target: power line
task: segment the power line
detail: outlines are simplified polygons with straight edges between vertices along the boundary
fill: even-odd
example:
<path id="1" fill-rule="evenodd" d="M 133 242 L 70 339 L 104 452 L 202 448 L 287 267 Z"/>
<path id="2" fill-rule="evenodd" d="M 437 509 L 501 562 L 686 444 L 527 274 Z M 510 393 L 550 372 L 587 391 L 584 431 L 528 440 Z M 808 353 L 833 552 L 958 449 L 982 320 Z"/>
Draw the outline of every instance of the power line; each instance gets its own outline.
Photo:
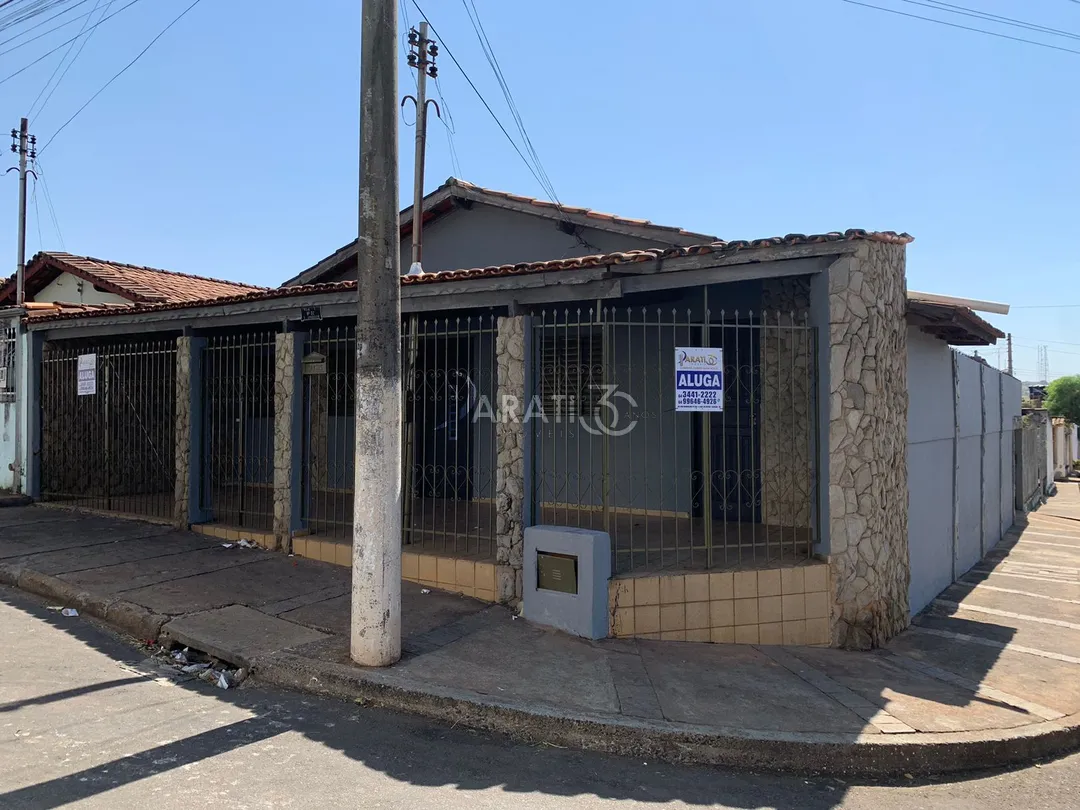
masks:
<path id="1" fill-rule="evenodd" d="M 986 12 L 938 0 L 900 0 L 903 2 L 949 13 L 984 20 L 998 24 L 1074 39 L 1080 40 L 1080 34 L 1073 33 L 1068 31 Z"/>
<path id="2" fill-rule="evenodd" d="M 1011 309 L 1040 309 L 1063 308 L 1080 308 L 1080 304 L 1057 304 L 1053 305 L 1015 305 L 1011 306 Z"/>
<path id="3" fill-rule="evenodd" d="M 49 189 L 45 174 L 39 160 L 35 160 L 35 166 L 37 171 L 40 176 L 40 180 L 46 203 L 62 250 L 66 250 L 66 245 L 60 227 L 56 212 Z"/>
<path id="4" fill-rule="evenodd" d="M 33 191 L 31 198 L 31 204 L 33 205 L 35 214 L 35 222 L 38 238 L 38 249 L 39 251 L 43 249 L 43 240 L 41 230 L 41 222 L 40 213 L 37 200 L 37 192 L 38 182 L 35 175 Z"/>
<path id="5" fill-rule="evenodd" d="M 432 33 L 438 38 L 442 48 L 456 66 L 511 145 L 530 171 L 534 178 L 543 188 L 543 183 L 532 165 L 522 152 L 518 145 L 510 135 L 481 93 L 448 46 L 444 37 L 441 36 L 416 0 L 411 0 L 424 19 L 428 20 Z"/>
<path id="6" fill-rule="evenodd" d="M 36 176 L 33 180 L 33 192 L 30 196 L 30 203 L 33 207 L 33 222 L 38 228 L 38 247 L 39 251 L 44 245 L 44 241 L 41 237 L 41 212 L 38 207 L 38 179 Z"/>
<path id="7" fill-rule="evenodd" d="M 72 38 L 63 42 L 37 59 L 20 69 L 0 80 L 1 85 L 40 62 L 81 36 L 85 32 L 79 32 L 81 33 Z M 138 0 L 132 0 L 116 11 L 94 24 L 93 29 L 140 1 Z M 7 51 L 0 52 L 1 56 L 15 49 L 16 48 L 12 48 Z"/>
<path id="8" fill-rule="evenodd" d="M 49 87 L 57 73 L 64 65 L 67 58 L 75 47 L 76 42 L 73 41 L 32 104 L 26 116 L 31 119 L 34 115 L 34 110 L 42 96 Z M 93 32 L 92 28 L 79 44 L 79 48 L 74 57 L 67 65 L 54 86 L 42 104 L 38 114 L 42 111 L 74 62 L 79 56 Z M 101 4 L 101 0 L 95 0 L 95 4 L 89 15 L 85 19 L 76 40 L 86 32 L 86 27 Z M 111 0 L 106 8 L 106 14 L 113 1 Z"/>
<path id="9" fill-rule="evenodd" d="M 455 177 L 462 177 L 461 169 L 453 137 L 456 133 L 456 127 L 450 107 L 444 96 L 438 77 L 436 76 L 434 83 L 442 113 L 439 117 L 445 133 Z"/>
<path id="10" fill-rule="evenodd" d="M 65 4 L 70 0 L 34 0 L 29 3 L 25 3 L 8 12 L 0 17 L 0 31 L 9 28 L 39 16 L 55 7 Z M 0 3 L 0 9 L 10 5 L 10 3 Z"/>
<path id="11" fill-rule="evenodd" d="M 954 28 L 983 34 L 994 37 L 1028 44 L 1076 55 L 1080 55 L 1080 50 L 1076 50 L 1038 41 L 973 27 L 934 18 L 913 14 L 895 9 L 888 8 L 854 0 L 841 0 L 846 3 L 910 18 L 934 23 Z"/>
<path id="12" fill-rule="evenodd" d="M 12 52 L 46 36 L 81 19 L 89 16 L 94 12 L 88 12 L 76 16 L 18 44 L 0 53 L 2 55 Z M 3 44 L 17 39 L 32 29 L 22 32 L 12 37 L 0 44 Z M 63 43 L 53 51 L 63 47 Z"/>
<path id="13" fill-rule="evenodd" d="M 1039 343 L 1056 343 L 1060 345 L 1073 346 L 1080 347 L 1080 343 L 1061 341 L 1049 339 L 1020 336 L 1025 340 L 1037 341 Z"/>
<path id="14" fill-rule="evenodd" d="M 506 80 L 500 64 L 484 28 L 477 9 L 473 0 L 462 0 L 462 4 L 479 41 L 483 52 L 496 78 L 526 149 L 529 153 L 540 176 L 545 191 L 556 203 L 560 202 L 554 187 L 530 138 L 516 102 Z"/>
<path id="15" fill-rule="evenodd" d="M 90 0 L 80 0 L 73 5 L 62 10 L 42 21 L 21 31 L 5 40 L 0 41 L 0 46 L 14 40 L 34 30 L 71 11 Z M 55 30 L 77 20 L 89 15 L 90 11 L 86 13 L 75 17 L 51 30 Z M 4 30 L 7 26 L 2 26 L 0 30 Z M 45 32 L 42 36 L 50 32 Z M 41 37 L 33 37 L 36 39 Z"/>
<path id="16" fill-rule="evenodd" d="M 1080 352 L 1071 352 L 1063 349 L 1059 349 L 1043 345 L 1029 344 L 1025 342 L 1018 342 L 1014 341 L 1014 345 L 1029 349 L 1037 349 L 1054 352 L 1054 353 L 1067 355 L 1080 356 Z"/>
<path id="17" fill-rule="evenodd" d="M 166 32 L 198 4 L 202 0 L 195 0 L 161 30 L 139 54 L 115 74 L 68 119 L 56 131 L 39 151 L 39 154 L 43 153 L 57 136 L 91 103 L 118 78 L 137 62 Z"/>

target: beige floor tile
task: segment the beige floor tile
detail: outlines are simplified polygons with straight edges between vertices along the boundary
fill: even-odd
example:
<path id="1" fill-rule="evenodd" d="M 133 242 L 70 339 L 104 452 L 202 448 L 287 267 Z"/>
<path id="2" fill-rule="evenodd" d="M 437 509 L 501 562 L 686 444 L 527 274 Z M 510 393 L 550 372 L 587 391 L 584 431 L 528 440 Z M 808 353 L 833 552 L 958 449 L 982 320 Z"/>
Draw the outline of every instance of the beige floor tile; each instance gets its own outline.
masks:
<path id="1" fill-rule="evenodd" d="M 754 625 L 758 624 L 758 601 L 755 597 L 751 599 L 738 599 L 734 600 L 734 620 L 736 626 L 743 625 Z"/>
<path id="2" fill-rule="evenodd" d="M 734 600 L 728 599 L 726 600 L 717 600 L 710 602 L 710 626 L 714 628 L 734 626 Z"/>
<path id="3" fill-rule="evenodd" d="M 758 602 L 758 623 L 772 623 L 782 621 L 782 597 L 778 596 L 769 596 L 767 597 L 759 597 Z"/>
<path id="4" fill-rule="evenodd" d="M 805 592 L 805 582 L 804 573 L 805 569 L 802 567 L 793 567 L 781 569 L 781 590 L 783 595 L 800 594 Z"/>
<path id="5" fill-rule="evenodd" d="M 685 593 L 685 581 L 683 575 L 673 575 L 669 576 L 662 576 L 659 580 L 660 604 L 666 605 L 680 604 L 686 602 Z"/>
<path id="6" fill-rule="evenodd" d="M 637 606 L 634 610 L 634 619 L 635 633 L 638 635 L 652 633 L 658 633 L 660 630 L 660 609 L 659 605 L 650 605 L 648 606 Z"/>
<path id="7" fill-rule="evenodd" d="M 828 564 L 816 564 L 804 567 L 804 587 L 806 593 L 821 591 L 827 591 L 828 587 Z"/>
<path id="8" fill-rule="evenodd" d="M 734 643 L 735 639 L 735 627 L 715 627 L 710 630 L 711 641 L 714 643 Z"/>
<path id="9" fill-rule="evenodd" d="M 706 601 L 704 602 L 694 602 L 686 603 L 685 608 L 685 625 L 687 630 L 707 629 L 711 626 L 710 607 L 710 603 Z"/>
<path id="10" fill-rule="evenodd" d="M 757 572 L 753 571 L 734 572 L 734 595 L 736 599 L 742 599 L 756 597 L 758 593 Z"/>
<path id="11" fill-rule="evenodd" d="M 735 627 L 734 642 L 742 644 L 755 644 L 759 643 L 758 624 Z"/>
<path id="12" fill-rule="evenodd" d="M 659 594 L 659 578 L 655 577 L 644 577 L 642 578 L 635 578 L 633 587 L 634 601 L 634 606 L 645 605 L 659 605 L 660 601 Z"/>
<path id="13" fill-rule="evenodd" d="M 758 626 L 760 644 L 779 645 L 783 643 L 783 625 L 779 622 L 773 623 L 763 623 Z"/>
<path id="14" fill-rule="evenodd" d="M 793 594 L 782 596 L 782 619 L 785 621 L 800 620 L 805 619 L 806 614 L 805 609 L 805 596 L 802 592 Z"/>
<path id="15" fill-rule="evenodd" d="M 734 574 L 731 572 L 722 572 L 709 574 L 710 590 L 710 600 L 725 599 L 734 599 Z"/>
<path id="16" fill-rule="evenodd" d="M 779 569 L 757 571 L 757 578 L 758 596 L 777 596 L 781 595 L 781 573 Z"/>
<path id="17" fill-rule="evenodd" d="M 710 599 L 710 583 L 708 574 L 690 574 L 685 576 L 685 600 L 687 603 L 696 602 L 708 602 Z"/>
<path id="18" fill-rule="evenodd" d="M 673 605 L 660 605 L 660 628 L 661 632 L 674 631 L 681 631 L 686 629 L 685 616 L 685 605 L 681 603 Z"/>

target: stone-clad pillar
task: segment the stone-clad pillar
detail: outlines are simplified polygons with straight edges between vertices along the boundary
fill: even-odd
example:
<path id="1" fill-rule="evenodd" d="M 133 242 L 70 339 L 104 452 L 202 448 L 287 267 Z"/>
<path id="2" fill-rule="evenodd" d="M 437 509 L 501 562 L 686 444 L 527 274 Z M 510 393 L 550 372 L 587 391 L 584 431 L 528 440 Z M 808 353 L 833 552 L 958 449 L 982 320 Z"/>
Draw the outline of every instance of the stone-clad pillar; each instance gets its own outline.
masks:
<path id="1" fill-rule="evenodd" d="M 177 340 L 175 384 L 175 454 L 174 521 L 178 528 L 185 529 L 194 523 L 200 523 L 207 519 L 200 506 L 199 487 L 202 461 L 202 352 L 206 339 L 181 335 Z"/>
<path id="2" fill-rule="evenodd" d="M 764 525 L 807 531 L 811 528 L 811 485 L 813 344 L 807 329 L 807 314 L 810 304 L 810 281 L 805 275 L 767 279 L 763 282 L 761 322 L 761 427 L 758 435 L 762 493 L 761 521 Z"/>
<path id="3" fill-rule="evenodd" d="M 526 427 L 522 418 L 527 406 L 526 364 L 525 357 L 527 317 L 523 316 L 499 317 L 496 344 L 497 380 L 497 402 L 493 403 L 497 418 L 495 432 L 497 455 L 495 502 L 497 557 L 497 594 L 499 601 L 512 603 L 522 598 L 522 565 L 525 506 L 525 455 Z"/>
<path id="4" fill-rule="evenodd" d="M 306 334 L 287 332 L 276 335 L 275 349 L 274 412 L 273 530 L 278 550 L 289 551 L 291 544 L 292 532 L 300 527 L 301 511 L 301 451 L 302 403 L 301 364 Z"/>
<path id="5" fill-rule="evenodd" d="M 829 547 L 833 586 L 833 645 L 862 649 L 879 646 L 908 626 L 910 566 L 908 545 L 906 289 L 905 246 L 864 240 L 854 255 L 837 260 L 829 269 Z"/>

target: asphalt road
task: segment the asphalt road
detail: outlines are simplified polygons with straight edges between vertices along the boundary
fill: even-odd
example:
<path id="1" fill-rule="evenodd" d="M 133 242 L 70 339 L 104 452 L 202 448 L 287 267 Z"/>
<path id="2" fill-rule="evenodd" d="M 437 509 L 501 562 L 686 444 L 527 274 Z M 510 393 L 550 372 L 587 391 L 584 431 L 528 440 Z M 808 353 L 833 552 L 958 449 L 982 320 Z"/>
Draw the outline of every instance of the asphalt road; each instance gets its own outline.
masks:
<path id="1" fill-rule="evenodd" d="M 65 807 L 184 809 L 381 807 L 457 809 L 691 807 L 898 810 L 902 808 L 1076 808 L 1080 803 L 1080 756 L 1016 772 L 976 775 L 965 780 L 856 785 L 829 778 L 785 777 L 666 765 L 541 746 L 518 745 L 507 739 L 345 703 L 247 687 L 226 692 L 198 681 L 182 683 L 153 676 L 143 654 L 91 619 L 64 617 L 24 594 L 0 586 L 0 809 Z"/>

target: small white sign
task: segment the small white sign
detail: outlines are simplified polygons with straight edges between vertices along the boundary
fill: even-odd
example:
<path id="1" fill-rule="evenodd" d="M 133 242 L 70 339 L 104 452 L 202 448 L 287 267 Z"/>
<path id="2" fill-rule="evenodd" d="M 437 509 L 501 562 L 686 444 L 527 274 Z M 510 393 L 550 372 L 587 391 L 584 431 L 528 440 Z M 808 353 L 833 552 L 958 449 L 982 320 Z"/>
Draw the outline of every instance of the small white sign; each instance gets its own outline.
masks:
<path id="1" fill-rule="evenodd" d="M 90 395 L 95 395 L 97 387 L 97 358 L 96 354 L 88 354 L 84 355 L 79 355 L 77 361 L 77 393 L 79 396 Z"/>
<path id="2" fill-rule="evenodd" d="M 723 408 L 724 391 L 723 378 L 723 356 L 721 348 L 677 347 L 675 351 L 675 368 L 676 412 L 721 412 Z"/>

